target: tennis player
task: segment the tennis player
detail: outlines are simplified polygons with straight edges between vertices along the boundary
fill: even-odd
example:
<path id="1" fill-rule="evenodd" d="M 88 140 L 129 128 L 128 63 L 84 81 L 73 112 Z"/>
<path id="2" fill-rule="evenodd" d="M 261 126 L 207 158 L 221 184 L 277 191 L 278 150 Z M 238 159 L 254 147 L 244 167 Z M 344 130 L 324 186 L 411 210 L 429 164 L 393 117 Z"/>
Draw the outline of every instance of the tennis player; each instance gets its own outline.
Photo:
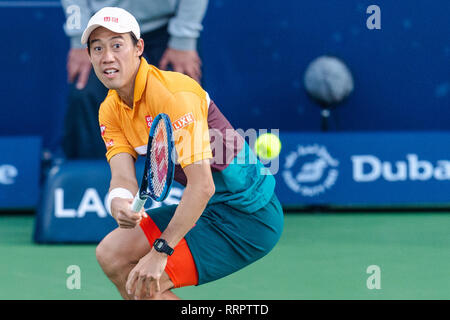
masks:
<path id="1" fill-rule="evenodd" d="M 96 75 L 110 91 L 99 109 L 99 123 L 107 151 L 106 156 L 111 168 L 110 192 L 107 201 L 108 209 L 117 222 L 119 227 L 105 237 L 97 247 L 96 256 L 103 270 L 125 299 L 178 299 L 171 289 L 185 286 L 200 285 L 227 276 L 266 255 L 279 240 L 283 227 L 283 214 L 281 206 L 274 192 L 275 179 L 257 159 L 245 141 L 234 129 L 199 84 L 187 76 L 176 72 L 162 71 L 147 62 L 142 56 L 144 45 L 138 24 L 134 17 L 123 9 L 107 7 L 98 11 L 90 20 L 82 36 L 82 42 L 87 48 Z M 173 125 L 176 154 L 175 180 L 186 186 L 179 204 L 135 213 L 131 209 L 132 198 L 138 191 L 135 169 L 135 161 L 139 155 L 145 155 L 151 121 L 160 113 L 168 113 Z"/>

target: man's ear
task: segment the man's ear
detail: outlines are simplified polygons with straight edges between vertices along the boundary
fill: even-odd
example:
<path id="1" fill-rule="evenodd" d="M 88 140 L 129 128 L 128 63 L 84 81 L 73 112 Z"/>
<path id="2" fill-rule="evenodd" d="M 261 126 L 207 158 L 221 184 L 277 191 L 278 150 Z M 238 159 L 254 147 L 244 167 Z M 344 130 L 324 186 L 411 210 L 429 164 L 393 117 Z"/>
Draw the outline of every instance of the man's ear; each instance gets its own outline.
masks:
<path id="1" fill-rule="evenodd" d="M 144 50 L 144 40 L 141 38 L 140 38 L 137 43 L 136 46 L 138 51 L 137 52 L 138 56 L 141 56 L 143 54 Z"/>

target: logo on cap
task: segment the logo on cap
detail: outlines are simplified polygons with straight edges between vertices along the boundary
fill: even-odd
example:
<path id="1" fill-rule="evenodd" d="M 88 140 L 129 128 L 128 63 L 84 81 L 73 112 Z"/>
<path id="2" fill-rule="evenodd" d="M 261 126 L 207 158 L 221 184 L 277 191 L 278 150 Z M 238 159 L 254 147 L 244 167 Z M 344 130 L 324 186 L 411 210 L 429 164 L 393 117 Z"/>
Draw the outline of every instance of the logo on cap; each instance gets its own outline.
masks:
<path id="1" fill-rule="evenodd" d="M 118 18 L 116 17 L 104 17 L 104 22 L 109 22 L 118 23 Z"/>

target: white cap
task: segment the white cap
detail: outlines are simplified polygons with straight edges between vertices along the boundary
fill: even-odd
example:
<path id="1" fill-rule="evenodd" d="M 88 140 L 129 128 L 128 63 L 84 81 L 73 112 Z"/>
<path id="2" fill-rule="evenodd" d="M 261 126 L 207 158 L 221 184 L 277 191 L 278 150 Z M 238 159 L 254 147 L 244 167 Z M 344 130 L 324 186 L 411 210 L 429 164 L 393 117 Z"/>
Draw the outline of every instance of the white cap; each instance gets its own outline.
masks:
<path id="1" fill-rule="evenodd" d="M 127 11 L 121 8 L 115 7 L 104 7 L 94 14 L 89 21 L 87 26 L 83 33 L 81 40 L 81 44 L 86 44 L 92 31 L 99 27 L 104 27 L 114 32 L 119 33 L 125 33 L 132 32 L 138 40 L 140 37 L 140 30 L 139 25 L 134 16 Z"/>

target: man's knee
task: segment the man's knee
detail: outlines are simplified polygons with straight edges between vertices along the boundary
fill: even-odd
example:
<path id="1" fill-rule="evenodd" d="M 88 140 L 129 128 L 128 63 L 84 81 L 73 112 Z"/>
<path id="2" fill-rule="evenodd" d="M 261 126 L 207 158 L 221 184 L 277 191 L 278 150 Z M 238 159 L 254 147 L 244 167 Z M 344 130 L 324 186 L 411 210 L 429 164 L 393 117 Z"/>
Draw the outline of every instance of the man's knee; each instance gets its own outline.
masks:
<path id="1" fill-rule="evenodd" d="M 107 276 L 110 278 L 119 274 L 130 271 L 134 265 L 136 265 L 143 256 L 151 250 L 146 237 L 140 229 L 123 229 L 117 228 L 106 236 L 98 245 L 96 249 L 96 256 L 97 260 Z"/>
<path id="2" fill-rule="evenodd" d="M 121 254 L 107 239 L 103 239 L 96 248 L 96 257 L 98 262 L 107 276 L 110 278 L 116 278 L 122 275 L 123 272 L 130 266 L 130 262 L 125 255 Z"/>

